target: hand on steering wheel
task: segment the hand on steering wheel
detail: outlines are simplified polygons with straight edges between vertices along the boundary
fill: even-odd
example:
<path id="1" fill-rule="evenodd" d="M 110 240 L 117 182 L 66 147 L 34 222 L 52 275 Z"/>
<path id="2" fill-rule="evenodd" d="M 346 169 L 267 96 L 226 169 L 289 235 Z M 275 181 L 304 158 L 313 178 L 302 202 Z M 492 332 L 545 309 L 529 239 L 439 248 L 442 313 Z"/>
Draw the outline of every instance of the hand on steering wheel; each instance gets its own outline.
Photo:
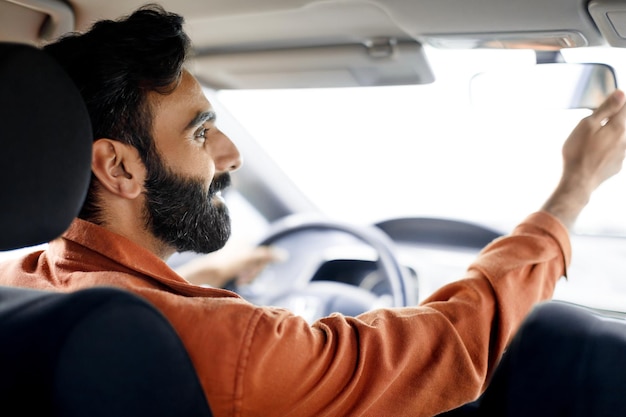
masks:
<path id="1" fill-rule="evenodd" d="M 248 286 L 238 286 L 234 289 L 254 304 L 285 307 L 312 320 L 337 312 L 348 315 L 355 315 L 379 307 L 397 307 L 415 304 L 417 297 L 414 284 L 407 271 L 397 260 L 391 239 L 383 232 L 377 228 L 352 225 L 321 218 L 314 218 L 294 215 L 273 224 L 269 232 L 258 244 L 264 246 L 282 247 L 290 252 L 289 260 L 281 263 L 268 266 L 255 281 Z M 327 260 L 323 254 L 325 247 L 346 244 L 354 244 L 356 240 L 372 248 L 377 255 L 376 266 L 380 281 L 385 281 L 389 294 L 378 295 L 360 287 L 336 281 L 313 279 L 320 268 Z M 295 239 L 299 245 L 293 245 Z"/>

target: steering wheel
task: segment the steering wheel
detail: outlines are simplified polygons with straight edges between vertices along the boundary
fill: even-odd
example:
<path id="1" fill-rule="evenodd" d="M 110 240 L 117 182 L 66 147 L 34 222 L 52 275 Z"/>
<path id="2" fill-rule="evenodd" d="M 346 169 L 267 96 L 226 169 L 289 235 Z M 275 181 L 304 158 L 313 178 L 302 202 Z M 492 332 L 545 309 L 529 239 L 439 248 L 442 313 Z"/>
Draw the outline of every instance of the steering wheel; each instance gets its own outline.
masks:
<path id="1" fill-rule="evenodd" d="M 335 312 L 352 316 L 379 307 L 398 307 L 415 304 L 417 297 L 415 285 L 407 270 L 399 262 L 395 254 L 393 242 L 386 234 L 376 227 L 353 225 L 316 217 L 292 215 L 272 224 L 267 234 L 259 241 L 258 245 L 270 245 L 286 249 L 290 255 L 287 261 L 270 265 L 250 284 L 233 288 L 242 296 L 255 304 L 278 306 L 288 308 L 311 321 Z M 375 261 L 377 278 L 377 282 L 384 282 L 384 287 L 388 289 L 388 294 L 375 294 L 368 289 L 335 280 L 318 279 L 320 268 L 330 260 L 341 258 L 359 259 L 368 247 L 370 252 L 366 259 Z M 341 248 L 348 249 L 342 253 Z"/>

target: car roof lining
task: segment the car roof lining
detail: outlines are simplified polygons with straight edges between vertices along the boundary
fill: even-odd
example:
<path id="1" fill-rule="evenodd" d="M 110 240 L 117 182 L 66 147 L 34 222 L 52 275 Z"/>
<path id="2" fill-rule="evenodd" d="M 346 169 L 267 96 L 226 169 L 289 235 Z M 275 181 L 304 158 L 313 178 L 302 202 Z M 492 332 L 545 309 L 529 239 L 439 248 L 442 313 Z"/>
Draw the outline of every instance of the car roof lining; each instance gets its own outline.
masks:
<path id="1" fill-rule="evenodd" d="M 586 8 L 579 0 L 467 0 L 460 2 L 453 0 L 421 0 L 418 4 L 411 0 L 329 0 L 317 1 L 295 0 L 234 1 L 230 0 L 196 1 L 162 0 L 161 4 L 167 9 L 185 15 L 189 32 L 200 49 L 210 49 L 230 43 L 238 45 L 254 43 L 255 39 L 265 43 L 280 43 L 287 39 L 300 39 L 311 43 L 315 37 L 327 36 L 327 41 L 345 42 L 345 35 L 365 38 L 375 36 L 411 37 L 418 41 L 427 35 L 512 32 L 533 31 L 573 30 L 584 34 L 591 45 L 601 43 L 599 32 Z M 141 0 L 108 1 L 88 0 L 71 0 L 66 2 L 75 12 L 77 30 L 86 30 L 97 19 L 119 17 L 120 11 L 129 13 L 146 2 Z M 10 0 L 0 3 L 0 9 L 20 7 L 18 3 L 36 3 L 41 8 L 57 9 L 66 3 L 60 0 Z M 323 27 L 323 35 L 310 29 Z M 38 33 L 34 31 L 30 33 L 31 41 Z M 376 30 L 382 33 L 371 33 Z"/>
<path id="2" fill-rule="evenodd" d="M 215 0 L 208 2 L 201 0 L 161 0 L 163 8 L 185 15 L 186 29 L 193 41 L 199 76 L 211 88 L 265 88 L 417 84 L 431 82 L 433 78 L 431 70 L 420 46 L 434 39 L 451 38 L 474 34 L 503 36 L 524 32 L 531 38 L 533 32 L 544 34 L 570 32 L 587 45 L 600 45 L 604 43 L 599 31 L 585 5 L 578 0 L 467 0 L 460 2 L 453 0 L 329 0 L 314 1 L 308 0 Z M 105 18 L 116 18 L 145 4 L 145 0 L 68 0 L 9 0 L 0 3 L 0 39 L 11 40 L 15 38 L 40 45 L 42 30 L 46 28 L 56 34 L 67 30 L 66 19 L 59 22 L 57 9 L 70 6 L 75 15 L 75 29 L 81 31 L 88 29 L 94 21 Z M 404 46 L 386 59 L 371 59 L 367 45 L 380 39 L 386 39 Z M 257 63 L 259 57 L 270 57 L 274 67 Z"/>

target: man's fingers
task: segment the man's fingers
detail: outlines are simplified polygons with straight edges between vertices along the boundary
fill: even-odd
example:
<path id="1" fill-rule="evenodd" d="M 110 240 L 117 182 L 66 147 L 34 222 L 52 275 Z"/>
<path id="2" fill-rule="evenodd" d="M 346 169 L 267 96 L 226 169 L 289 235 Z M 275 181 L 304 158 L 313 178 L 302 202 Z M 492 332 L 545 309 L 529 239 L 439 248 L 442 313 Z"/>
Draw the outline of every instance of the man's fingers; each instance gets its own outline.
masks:
<path id="1" fill-rule="evenodd" d="M 621 110 L 625 113 L 624 106 L 626 102 L 626 98 L 624 92 L 621 90 L 616 90 L 596 109 L 590 117 L 596 120 L 600 124 L 604 124 L 606 120 L 610 118 Z"/>
<path id="2" fill-rule="evenodd" d="M 264 263 L 279 262 L 283 262 L 287 260 L 289 256 L 288 252 L 282 249 L 274 247 L 268 246 L 260 246 L 255 249 L 256 260 Z"/>

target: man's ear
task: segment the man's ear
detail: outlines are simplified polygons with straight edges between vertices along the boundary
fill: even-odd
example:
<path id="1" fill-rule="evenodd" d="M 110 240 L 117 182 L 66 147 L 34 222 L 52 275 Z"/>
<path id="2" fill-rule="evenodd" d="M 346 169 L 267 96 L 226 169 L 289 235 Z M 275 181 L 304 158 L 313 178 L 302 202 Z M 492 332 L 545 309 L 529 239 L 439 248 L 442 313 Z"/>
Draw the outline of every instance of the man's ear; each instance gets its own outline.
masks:
<path id="1" fill-rule="evenodd" d="M 92 153 L 92 171 L 103 186 L 112 193 L 127 199 L 134 199 L 142 193 L 146 172 L 145 167 L 141 160 L 137 151 L 134 147 L 115 140 L 104 138 L 96 140 L 93 144 Z"/>

